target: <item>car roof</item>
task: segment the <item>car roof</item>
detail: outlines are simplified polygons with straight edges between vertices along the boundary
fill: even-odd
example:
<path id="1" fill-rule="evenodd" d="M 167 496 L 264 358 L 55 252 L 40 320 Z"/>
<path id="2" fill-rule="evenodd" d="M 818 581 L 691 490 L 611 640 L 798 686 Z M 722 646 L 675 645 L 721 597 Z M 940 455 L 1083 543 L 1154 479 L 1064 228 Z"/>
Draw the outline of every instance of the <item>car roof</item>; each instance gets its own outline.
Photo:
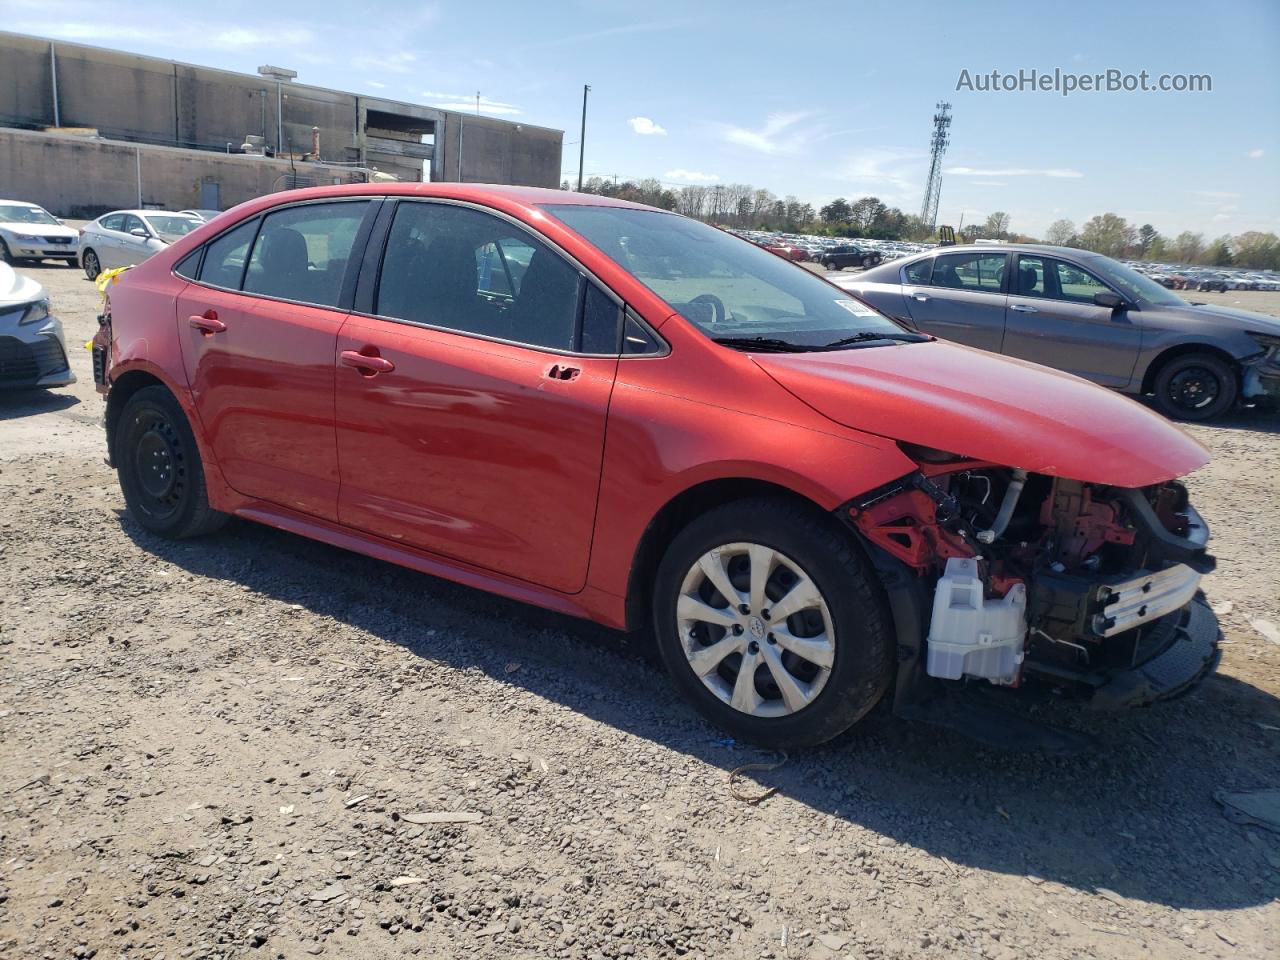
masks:
<path id="1" fill-rule="evenodd" d="M 21 206 L 36 209 L 45 209 L 37 204 L 26 201 L 4 199 L 0 198 L 0 204 Z"/>
<path id="2" fill-rule="evenodd" d="M 262 207 L 301 200 L 361 196 L 418 197 L 469 200 L 487 205 L 516 204 L 526 206 L 553 204 L 618 207 L 672 213 L 655 207 L 598 195 L 577 193 L 556 188 L 474 183 L 428 182 L 398 182 L 390 183 L 347 184 L 307 188 L 270 194 L 249 202 L 258 207 L 258 201 L 275 201 L 261 203 Z"/>

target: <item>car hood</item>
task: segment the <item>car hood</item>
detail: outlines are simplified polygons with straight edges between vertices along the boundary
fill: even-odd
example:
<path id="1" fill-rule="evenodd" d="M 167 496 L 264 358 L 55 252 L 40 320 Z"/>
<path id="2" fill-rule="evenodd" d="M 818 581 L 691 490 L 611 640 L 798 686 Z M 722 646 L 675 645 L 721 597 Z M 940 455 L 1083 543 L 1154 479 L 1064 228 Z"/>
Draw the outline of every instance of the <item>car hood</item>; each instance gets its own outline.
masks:
<path id="1" fill-rule="evenodd" d="M 10 265 L 0 262 L 0 305 L 7 305 L 30 302 L 42 298 L 45 289 L 37 281 L 17 273 Z"/>
<path id="2" fill-rule="evenodd" d="M 1155 320 L 1172 317 L 1189 319 L 1200 323 L 1234 331 L 1242 330 L 1280 337 L 1280 318 L 1273 316 L 1225 306 L 1189 304 L 1185 306 L 1158 306 L 1142 310 L 1142 315 L 1150 312 Z"/>
<path id="3" fill-rule="evenodd" d="M 1179 428 L 1140 404 L 1074 376 L 1033 364 L 941 341 L 803 354 L 752 354 L 753 361 L 789 392 L 828 418 L 856 430 L 1047 475 L 1122 487 L 1141 487 L 1183 475 L 1209 462 L 1208 451 Z"/>
<path id="4" fill-rule="evenodd" d="M 32 236 L 47 237 L 78 237 L 78 231 L 62 225 L 52 224 L 40 224 L 0 221 L 0 228 L 10 232 Z"/>

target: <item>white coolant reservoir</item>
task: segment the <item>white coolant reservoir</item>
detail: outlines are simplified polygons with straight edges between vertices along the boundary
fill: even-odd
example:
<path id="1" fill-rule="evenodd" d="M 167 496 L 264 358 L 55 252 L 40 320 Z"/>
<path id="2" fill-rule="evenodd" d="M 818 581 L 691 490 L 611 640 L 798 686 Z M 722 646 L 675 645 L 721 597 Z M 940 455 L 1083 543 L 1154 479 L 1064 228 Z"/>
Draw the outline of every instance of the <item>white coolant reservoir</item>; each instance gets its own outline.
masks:
<path id="1" fill-rule="evenodd" d="M 1023 658 L 1027 629 L 1025 584 L 1015 584 L 1002 599 L 986 599 L 976 559 L 952 558 L 947 561 L 944 574 L 938 581 L 928 642 L 927 672 L 932 676 L 957 680 L 964 676 L 984 678 L 1000 685 L 1016 681 Z"/>

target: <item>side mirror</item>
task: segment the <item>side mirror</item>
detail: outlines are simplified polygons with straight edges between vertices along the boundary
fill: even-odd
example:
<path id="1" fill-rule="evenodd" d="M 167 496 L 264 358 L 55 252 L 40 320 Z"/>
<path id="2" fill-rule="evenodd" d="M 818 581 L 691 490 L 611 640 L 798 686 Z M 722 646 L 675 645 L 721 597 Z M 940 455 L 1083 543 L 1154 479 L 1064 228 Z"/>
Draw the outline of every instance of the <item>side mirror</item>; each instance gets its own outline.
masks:
<path id="1" fill-rule="evenodd" d="M 1103 291 L 1095 294 L 1093 300 L 1095 304 L 1114 310 L 1117 310 L 1127 306 L 1126 301 L 1119 295 L 1111 291 Z"/>
<path id="2" fill-rule="evenodd" d="M 143 228 L 137 227 L 129 231 L 130 235 L 141 238 L 149 238 L 150 236 L 149 232 Z"/>

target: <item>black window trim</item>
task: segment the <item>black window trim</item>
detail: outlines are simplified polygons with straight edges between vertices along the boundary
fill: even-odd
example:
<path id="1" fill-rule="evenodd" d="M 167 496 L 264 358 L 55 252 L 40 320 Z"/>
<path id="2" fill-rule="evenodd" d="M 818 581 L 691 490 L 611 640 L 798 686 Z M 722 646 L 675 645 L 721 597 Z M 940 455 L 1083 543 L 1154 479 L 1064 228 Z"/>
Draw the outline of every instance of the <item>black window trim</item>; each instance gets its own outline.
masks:
<path id="1" fill-rule="evenodd" d="M 362 257 L 354 302 L 350 311 L 352 315 L 432 330 L 462 337 L 516 347 L 553 355 L 598 359 L 639 359 L 664 357 L 670 354 L 670 345 L 592 271 L 561 246 L 526 223 L 500 210 L 478 203 L 451 198 L 388 196 Z M 378 314 L 374 310 L 390 228 L 400 204 L 433 204 L 471 209 L 503 220 L 529 235 L 559 255 L 589 283 L 593 283 L 618 307 L 620 328 L 618 351 L 610 353 L 588 353 L 551 347 L 408 319 Z M 635 318 L 657 345 L 657 349 L 644 353 L 623 353 L 627 315 Z M 580 343 L 585 286 L 580 285 L 574 343 Z"/>
<path id="2" fill-rule="evenodd" d="M 1105 288 L 1122 297 L 1126 302 L 1130 302 L 1130 298 L 1123 295 L 1091 269 L 1084 265 L 1058 255 L 1034 253 L 1025 251 L 1016 251 L 1013 271 L 1015 276 L 1023 257 L 1040 260 L 1044 263 L 1060 262 L 1082 271 L 1101 283 Z M 1025 294 L 1013 291 L 1013 285 L 1010 285 L 1009 296 L 1021 299 L 1038 300 L 1054 303 L 1069 303 L 1084 306 L 1098 306 L 1090 301 L 1075 300 L 1062 297 L 1052 297 L 1047 295 Z"/>
<path id="3" fill-rule="evenodd" d="M 208 247 L 225 235 L 254 219 L 258 221 L 241 276 L 240 288 L 230 288 L 187 278 L 176 272 L 178 266 L 185 262 L 192 254 L 177 261 L 170 270 L 171 274 L 179 279 L 204 288 L 272 302 L 350 313 L 355 287 L 370 234 L 386 198 L 379 194 L 317 198 L 278 205 L 261 211 L 252 217 L 237 221 L 202 243 L 199 252 L 198 277 Z M 268 216 L 276 212 L 305 206 L 351 202 L 363 202 L 369 204 L 352 244 L 351 253 L 348 258 L 337 304 L 319 304 L 314 302 L 276 297 L 242 289 L 247 268 L 263 224 Z"/>

